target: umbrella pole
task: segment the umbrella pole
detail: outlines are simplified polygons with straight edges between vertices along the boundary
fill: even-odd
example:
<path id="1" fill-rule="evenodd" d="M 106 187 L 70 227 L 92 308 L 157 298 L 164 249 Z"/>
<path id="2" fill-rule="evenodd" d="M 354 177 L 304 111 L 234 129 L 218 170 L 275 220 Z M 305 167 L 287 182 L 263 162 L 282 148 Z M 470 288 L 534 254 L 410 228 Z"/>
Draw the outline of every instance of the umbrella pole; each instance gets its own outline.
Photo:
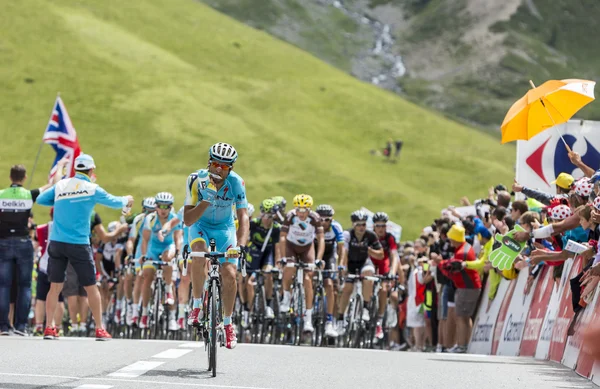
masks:
<path id="1" fill-rule="evenodd" d="M 572 151 L 564 139 L 562 135 L 556 127 L 556 123 L 551 115 L 542 98 L 540 98 L 540 101 L 542 105 L 545 109 L 549 117 L 553 123 L 553 126 L 561 139 L 566 148 L 569 153 L 569 155 Z M 530 85 L 535 89 L 536 87 L 532 80 L 529 80 Z"/>

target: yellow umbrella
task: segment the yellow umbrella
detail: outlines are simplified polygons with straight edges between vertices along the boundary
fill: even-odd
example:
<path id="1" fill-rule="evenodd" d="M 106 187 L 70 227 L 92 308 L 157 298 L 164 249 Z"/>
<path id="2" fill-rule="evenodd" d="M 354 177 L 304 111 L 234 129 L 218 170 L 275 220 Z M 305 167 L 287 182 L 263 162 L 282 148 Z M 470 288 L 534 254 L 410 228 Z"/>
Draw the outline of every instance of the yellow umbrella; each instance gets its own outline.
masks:
<path id="1" fill-rule="evenodd" d="M 523 97 L 513 104 L 506 115 L 501 127 L 502 133 L 502 143 L 518 140 L 528 140 L 543 131 L 558 124 L 565 123 L 578 111 L 594 99 L 595 81 L 575 79 L 566 79 L 564 80 L 550 80 L 536 88 L 532 81 L 530 81 L 533 88 L 526 93 Z"/>

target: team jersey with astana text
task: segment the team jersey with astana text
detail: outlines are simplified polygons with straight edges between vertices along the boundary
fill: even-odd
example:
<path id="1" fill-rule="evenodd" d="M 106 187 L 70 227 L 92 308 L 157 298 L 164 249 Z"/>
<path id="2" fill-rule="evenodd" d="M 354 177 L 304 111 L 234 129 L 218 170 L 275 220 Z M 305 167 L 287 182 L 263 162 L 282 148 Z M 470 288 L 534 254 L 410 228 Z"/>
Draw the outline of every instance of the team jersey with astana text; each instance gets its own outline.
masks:
<path id="1" fill-rule="evenodd" d="M 234 212 L 233 204 L 238 209 L 247 208 L 247 203 L 245 185 L 244 180 L 236 173 L 231 171 L 227 177 L 222 187 L 218 190 L 214 199 L 197 222 L 200 225 L 215 229 L 226 229 L 235 228 L 234 217 Z M 187 181 L 185 206 L 196 206 L 206 196 L 209 191 L 216 192 L 216 187 L 209 181 L 209 174 L 207 169 L 202 169 L 189 175 Z"/>

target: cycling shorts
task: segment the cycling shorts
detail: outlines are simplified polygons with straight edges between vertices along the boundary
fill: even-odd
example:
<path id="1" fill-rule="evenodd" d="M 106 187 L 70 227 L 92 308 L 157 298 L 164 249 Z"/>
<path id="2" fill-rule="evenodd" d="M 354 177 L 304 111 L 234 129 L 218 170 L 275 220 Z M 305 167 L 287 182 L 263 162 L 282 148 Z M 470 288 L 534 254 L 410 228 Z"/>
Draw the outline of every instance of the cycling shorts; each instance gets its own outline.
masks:
<path id="1" fill-rule="evenodd" d="M 368 259 L 364 262 L 349 262 L 348 267 L 348 273 L 351 274 L 357 274 L 357 273 L 361 274 L 368 271 L 375 272 L 375 268 L 371 259 Z"/>
<path id="2" fill-rule="evenodd" d="M 103 258 L 102 261 L 102 265 L 105 272 L 111 277 L 113 277 L 115 272 L 115 263 L 112 261 L 107 260 Z"/>
<path id="3" fill-rule="evenodd" d="M 267 266 L 273 266 L 274 263 L 273 258 L 273 248 L 265 250 L 265 252 L 261 252 L 261 246 L 251 245 L 249 249 L 246 259 L 247 262 L 246 269 L 248 273 L 256 271 L 262 269 Z"/>
<path id="4" fill-rule="evenodd" d="M 189 235 L 188 237 L 190 248 L 191 249 L 193 245 L 198 242 L 204 242 L 209 250 L 209 239 L 215 239 L 216 243 L 216 251 L 224 253 L 229 249 L 237 247 L 237 242 L 236 231 L 234 227 L 225 230 L 217 229 L 213 229 L 197 223 L 189 227 Z M 222 264 L 226 262 L 231 263 L 237 266 L 238 262 L 238 258 L 220 258 L 220 263 Z"/>
<path id="5" fill-rule="evenodd" d="M 150 247 L 146 255 L 146 261 L 142 266 L 143 269 L 154 269 L 155 271 L 159 267 L 151 261 L 156 261 L 161 260 L 161 256 L 163 256 L 162 260 L 165 261 L 167 256 L 171 256 L 175 254 L 176 249 L 174 243 L 167 246 Z M 162 255 L 166 253 L 168 255 Z"/>
<path id="6" fill-rule="evenodd" d="M 335 253 L 330 254 L 332 255 L 323 258 L 324 264 L 325 262 L 324 270 L 335 270 L 337 267 L 336 259 L 335 257 Z M 327 279 L 334 278 L 333 276 L 332 278 L 332 273 L 323 273 L 323 279 Z"/>
<path id="7" fill-rule="evenodd" d="M 286 241 L 285 252 L 285 256 L 288 262 L 295 262 L 297 257 L 304 263 L 315 263 L 315 251 L 313 241 L 308 245 L 304 246 L 300 246 L 293 243 L 289 241 Z"/>
<path id="8" fill-rule="evenodd" d="M 380 260 L 371 259 L 372 262 L 375 268 L 376 274 L 385 275 L 387 275 L 390 271 L 390 262 L 389 258 L 384 258 L 386 259 Z"/>

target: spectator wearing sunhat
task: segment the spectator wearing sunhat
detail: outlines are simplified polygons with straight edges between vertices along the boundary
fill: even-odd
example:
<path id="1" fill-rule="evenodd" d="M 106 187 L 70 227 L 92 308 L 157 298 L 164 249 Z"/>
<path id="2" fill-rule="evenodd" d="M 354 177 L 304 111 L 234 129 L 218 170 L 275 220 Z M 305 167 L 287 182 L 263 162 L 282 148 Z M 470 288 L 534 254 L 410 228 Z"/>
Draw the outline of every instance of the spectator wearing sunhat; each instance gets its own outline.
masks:
<path id="1" fill-rule="evenodd" d="M 520 192 L 530 198 L 532 198 L 546 205 L 550 205 L 553 199 L 558 198 L 568 198 L 568 195 L 572 188 L 573 184 L 575 181 L 572 175 L 563 172 L 558 175 L 555 181 L 551 182 L 551 185 L 556 185 L 556 194 L 551 194 L 547 193 L 521 185 L 515 181 L 512 187 L 514 192 Z"/>
<path id="2" fill-rule="evenodd" d="M 466 262 L 472 261 L 476 261 L 476 255 L 472 246 L 466 241 L 465 228 L 455 223 L 449 231 L 447 236 L 455 250 L 454 255 L 452 259 L 439 261 L 439 268 L 443 274 L 452 280 L 456 289 L 455 298 L 457 322 L 457 345 L 450 350 L 450 352 L 461 353 L 465 353 L 466 351 L 472 328 L 472 323 L 471 318 L 475 312 L 482 285 L 478 270 L 466 268 Z"/>

